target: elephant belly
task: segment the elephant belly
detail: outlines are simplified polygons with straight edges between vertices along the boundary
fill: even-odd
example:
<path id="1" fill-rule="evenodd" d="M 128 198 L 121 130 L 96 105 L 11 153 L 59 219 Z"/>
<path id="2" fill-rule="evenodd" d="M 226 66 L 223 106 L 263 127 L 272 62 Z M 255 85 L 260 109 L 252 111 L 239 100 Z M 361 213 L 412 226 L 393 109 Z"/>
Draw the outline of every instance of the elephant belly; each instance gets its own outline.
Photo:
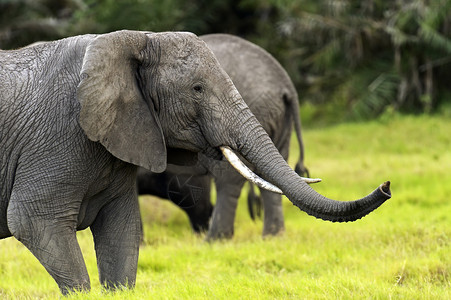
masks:
<path id="1" fill-rule="evenodd" d="M 92 225 L 102 207 L 108 203 L 109 199 L 108 197 L 105 197 L 105 192 L 102 192 L 92 197 L 86 198 L 81 202 L 80 211 L 78 217 L 77 230 L 83 230 Z"/>

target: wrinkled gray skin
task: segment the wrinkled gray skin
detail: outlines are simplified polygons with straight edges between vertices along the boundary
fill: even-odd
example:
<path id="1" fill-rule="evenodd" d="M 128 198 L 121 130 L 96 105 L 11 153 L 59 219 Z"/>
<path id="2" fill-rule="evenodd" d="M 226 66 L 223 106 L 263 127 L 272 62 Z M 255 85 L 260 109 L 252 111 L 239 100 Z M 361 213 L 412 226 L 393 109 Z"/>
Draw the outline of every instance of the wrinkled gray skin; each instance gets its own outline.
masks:
<path id="1" fill-rule="evenodd" d="M 236 36 L 224 34 L 212 34 L 201 37 L 213 52 L 223 68 L 228 74 L 241 95 L 249 107 L 270 137 L 286 161 L 288 157 L 291 131 L 293 122 L 300 148 L 300 158 L 296 166 L 297 172 L 302 176 L 308 174 L 304 164 L 304 153 L 299 114 L 298 97 L 295 87 L 283 67 L 266 51 L 260 47 Z M 192 228 L 196 233 L 208 229 L 208 224 L 212 209 L 212 205 L 210 201 L 210 176 L 196 175 L 197 169 L 189 170 L 179 173 L 172 172 L 168 170 L 161 174 L 157 174 L 143 169 L 138 170 L 138 194 L 150 194 L 169 199 L 182 208 L 188 215 Z M 217 194 L 216 206 L 213 212 L 213 216 L 207 236 L 208 240 L 233 237 L 235 215 L 238 198 L 245 180 L 228 162 L 221 163 L 212 159 L 204 159 L 203 164 L 213 176 L 216 184 Z M 263 235 L 276 235 L 284 230 L 284 221 L 280 195 L 265 190 L 261 190 L 264 214 Z"/>
<path id="2" fill-rule="evenodd" d="M 76 231 L 90 227 L 93 234 L 101 284 L 107 287 L 120 286 L 134 286 L 136 274 L 141 228 L 135 181 L 138 165 L 156 172 L 165 171 L 167 146 L 205 153 L 208 157 L 219 157 L 217 148 L 222 145 L 228 145 L 248 160 L 263 177 L 279 186 L 293 203 L 310 214 L 331 221 L 350 221 L 363 217 L 390 197 L 388 185 L 382 185 L 371 194 L 355 202 L 341 202 L 328 199 L 314 192 L 286 163 L 245 103 L 227 75 L 205 43 L 191 33 L 149 33 L 130 31 L 122 31 L 101 35 L 83 35 L 13 51 L 0 51 L 0 238 L 13 236 L 23 243 L 38 259 L 56 281 L 62 292 L 91 288 L 88 274 L 76 237 Z"/>

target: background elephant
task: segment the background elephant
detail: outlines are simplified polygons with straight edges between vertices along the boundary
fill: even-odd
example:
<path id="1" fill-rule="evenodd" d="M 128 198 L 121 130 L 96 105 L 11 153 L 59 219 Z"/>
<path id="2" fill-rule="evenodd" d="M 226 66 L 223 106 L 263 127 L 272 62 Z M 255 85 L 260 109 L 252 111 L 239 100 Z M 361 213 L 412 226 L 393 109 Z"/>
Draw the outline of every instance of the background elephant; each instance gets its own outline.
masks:
<path id="1" fill-rule="evenodd" d="M 137 165 L 155 172 L 165 171 L 167 162 L 167 148 L 179 148 L 202 153 L 211 158 L 220 159 L 222 151 L 234 150 L 252 164 L 260 175 L 279 187 L 295 205 L 313 216 L 332 221 L 352 221 L 364 216 L 390 198 L 389 183 L 382 184 L 371 194 L 359 200 L 348 202 L 331 200 L 315 192 L 289 167 L 255 117 L 250 111 L 228 76 L 204 42 L 191 33 L 151 33 L 132 31 L 121 31 L 100 35 L 83 35 L 12 51 L 0 51 L 0 234 L 0 238 L 14 236 L 32 252 L 55 280 L 63 293 L 70 290 L 90 289 L 90 281 L 76 237 L 76 230 L 90 228 L 93 235 L 100 280 L 106 287 L 133 286 L 135 282 L 141 230 L 141 226 L 136 188 Z"/>
<path id="2" fill-rule="evenodd" d="M 198 174 L 203 170 L 192 169 L 192 167 L 185 167 L 189 169 L 176 172 L 167 170 L 162 173 L 154 173 L 143 168 L 139 168 L 137 178 L 138 192 L 141 196 L 147 194 L 157 196 L 161 198 L 170 200 L 175 204 L 185 211 L 188 217 L 192 228 L 194 232 L 199 233 L 208 230 L 209 223 L 213 210 L 213 206 L 210 200 L 211 176 L 206 174 Z"/>
<path id="3" fill-rule="evenodd" d="M 286 161 L 288 157 L 292 125 L 293 123 L 300 148 L 300 157 L 295 170 L 302 176 L 308 174 L 304 164 L 304 148 L 302 139 L 299 112 L 298 97 L 295 87 L 285 70 L 267 51 L 256 45 L 238 37 L 225 34 L 212 34 L 201 37 L 213 52 L 223 68 L 228 74 L 249 107 L 270 137 Z M 210 176 L 198 174 L 198 170 L 187 168 L 188 170 L 176 172 L 168 170 L 163 173 L 158 174 L 142 169 L 138 171 L 138 194 L 150 194 L 171 200 L 187 213 L 192 227 L 196 233 L 208 229 L 209 219 L 213 207 L 210 201 Z M 214 178 L 216 184 L 217 196 L 216 206 L 208 235 L 209 239 L 229 238 L 234 234 L 234 221 L 238 198 L 245 180 L 234 168 L 227 163 L 220 163 L 211 159 L 204 159 L 203 164 Z M 263 235 L 270 234 L 277 234 L 284 230 L 284 221 L 280 195 L 261 189 L 261 195 L 264 211 L 264 220 Z M 254 193 L 249 193 L 250 200 L 255 199 Z"/>

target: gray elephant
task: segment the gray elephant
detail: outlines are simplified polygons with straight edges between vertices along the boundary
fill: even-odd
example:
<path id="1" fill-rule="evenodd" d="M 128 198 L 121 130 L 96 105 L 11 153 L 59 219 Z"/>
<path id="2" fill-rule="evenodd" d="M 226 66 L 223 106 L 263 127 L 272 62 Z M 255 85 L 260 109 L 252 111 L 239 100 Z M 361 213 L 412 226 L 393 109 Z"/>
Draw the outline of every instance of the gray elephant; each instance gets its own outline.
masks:
<path id="1" fill-rule="evenodd" d="M 207 173 L 206 169 L 191 166 L 175 171 L 167 171 L 160 173 L 155 173 L 143 168 L 139 168 L 137 177 L 138 195 L 153 195 L 161 198 L 170 200 L 184 211 L 188 216 L 191 227 L 195 233 L 202 233 L 208 230 L 210 220 L 214 207 L 210 200 L 211 178 Z"/>
<path id="2" fill-rule="evenodd" d="M 300 148 L 300 157 L 296 167 L 298 174 L 308 176 L 308 172 L 304 164 L 304 148 L 301 133 L 301 127 L 299 113 L 298 97 L 295 87 L 285 70 L 269 53 L 260 47 L 241 38 L 226 34 L 212 34 L 201 37 L 213 52 L 223 68 L 228 74 L 241 95 L 249 107 L 270 137 L 286 161 L 288 157 L 292 125 L 293 123 Z M 209 219 L 213 207 L 210 201 L 210 186 L 211 178 L 202 174 L 197 174 L 199 167 L 176 172 L 168 171 L 158 174 L 142 169 L 138 171 L 138 194 L 150 194 L 171 200 L 178 205 L 187 213 L 192 227 L 195 232 L 203 231 L 208 229 Z M 204 159 L 203 164 L 214 177 L 217 191 L 217 199 L 210 228 L 207 235 L 207 239 L 229 238 L 234 234 L 234 221 L 238 198 L 245 180 L 229 163 L 221 163 L 211 159 Z M 284 221 L 280 194 L 267 191 L 262 188 L 261 193 L 264 212 L 264 220 L 263 235 L 274 235 L 284 231 Z M 254 199 L 253 193 L 249 193 L 249 198 Z M 252 213 L 252 203 L 249 209 Z"/>
<path id="3" fill-rule="evenodd" d="M 243 100 L 230 79 L 204 42 L 191 33 L 120 31 L 101 35 L 83 35 L 12 51 L 0 51 L 0 238 L 14 236 L 32 252 L 55 280 L 63 293 L 73 290 L 86 290 L 90 288 L 89 276 L 76 238 L 76 231 L 90 228 L 93 235 L 100 280 L 105 287 L 134 286 L 141 233 L 141 226 L 136 187 L 137 165 L 159 173 L 166 169 L 168 147 L 204 153 L 208 157 L 219 159 L 222 153 L 234 161 L 234 150 L 252 164 L 257 172 L 275 186 L 247 173 L 258 183 L 274 190 L 278 188 L 297 206 L 313 216 L 331 221 L 352 221 L 363 217 L 391 197 L 388 183 L 384 183 L 365 198 L 349 202 L 331 200 L 315 192 L 290 168 Z"/>

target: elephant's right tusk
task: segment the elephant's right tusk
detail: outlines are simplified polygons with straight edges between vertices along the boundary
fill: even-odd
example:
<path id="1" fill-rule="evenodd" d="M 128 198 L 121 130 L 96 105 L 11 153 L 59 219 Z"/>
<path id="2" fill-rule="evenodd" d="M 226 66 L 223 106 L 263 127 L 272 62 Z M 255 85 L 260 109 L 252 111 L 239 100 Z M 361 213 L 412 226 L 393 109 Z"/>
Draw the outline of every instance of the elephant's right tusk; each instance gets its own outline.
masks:
<path id="1" fill-rule="evenodd" d="M 224 156 L 235 169 L 245 178 L 251 182 L 257 185 L 258 187 L 263 188 L 275 193 L 284 194 L 279 188 L 263 179 L 256 174 L 245 165 L 233 151 L 230 147 L 225 146 L 221 146 L 220 148 Z M 322 181 L 318 178 L 314 179 L 309 178 L 301 177 L 306 183 L 314 183 Z"/>

